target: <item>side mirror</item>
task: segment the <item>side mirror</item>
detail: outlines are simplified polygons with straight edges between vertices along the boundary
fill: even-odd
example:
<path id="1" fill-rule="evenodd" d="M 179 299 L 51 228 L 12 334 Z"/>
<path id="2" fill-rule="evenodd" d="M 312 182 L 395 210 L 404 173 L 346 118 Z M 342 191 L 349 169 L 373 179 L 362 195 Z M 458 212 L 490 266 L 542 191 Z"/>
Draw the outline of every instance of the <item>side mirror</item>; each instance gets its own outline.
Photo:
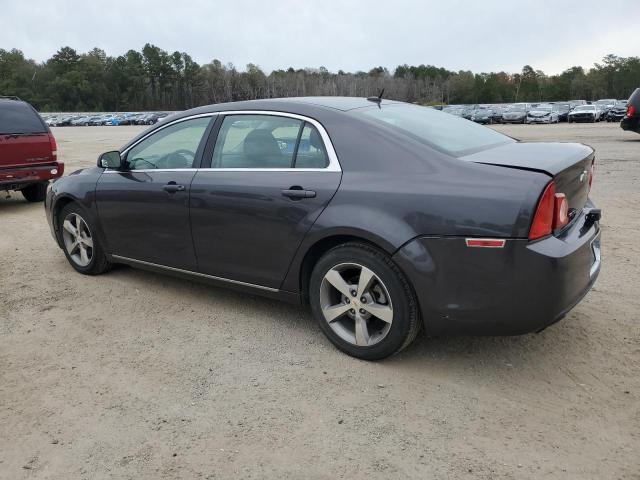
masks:
<path id="1" fill-rule="evenodd" d="M 123 162 L 119 151 L 111 151 L 103 153 L 99 156 L 98 160 L 97 165 L 102 168 L 117 169 L 121 169 L 123 165 Z"/>

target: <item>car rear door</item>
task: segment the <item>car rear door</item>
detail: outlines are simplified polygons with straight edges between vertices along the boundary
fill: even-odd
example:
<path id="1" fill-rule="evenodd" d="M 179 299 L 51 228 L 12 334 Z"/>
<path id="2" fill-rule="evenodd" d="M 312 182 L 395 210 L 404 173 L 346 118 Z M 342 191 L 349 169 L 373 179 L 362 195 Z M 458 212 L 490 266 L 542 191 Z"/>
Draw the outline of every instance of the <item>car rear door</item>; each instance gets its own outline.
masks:
<path id="1" fill-rule="evenodd" d="M 221 114 L 203 159 L 203 168 L 198 171 L 192 182 L 190 209 L 193 236 L 199 271 L 205 274 L 264 287 L 279 288 L 285 276 L 291 261 L 305 235 L 337 190 L 341 177 L 340 166 L 326 131 L 317 121 L 290 114 L 262 112 L 250 114 L 241 112 Z"/>
<path id="2" fill-rule="evenodd" d="M 96 189 L 96 201 L 99 218 L 107 243 L 109 253 L 121 257 L 191 271 L 197 271 L 189 218 L 189 201 L 190 185 L 200 161 L 208 133 L 213 121 L 211 116 L 201 116 L 196 118 L 182 119 L 159 128 L 122 153 L 129 168 L 122 170 L 106 170 L 99 178 Z"/>

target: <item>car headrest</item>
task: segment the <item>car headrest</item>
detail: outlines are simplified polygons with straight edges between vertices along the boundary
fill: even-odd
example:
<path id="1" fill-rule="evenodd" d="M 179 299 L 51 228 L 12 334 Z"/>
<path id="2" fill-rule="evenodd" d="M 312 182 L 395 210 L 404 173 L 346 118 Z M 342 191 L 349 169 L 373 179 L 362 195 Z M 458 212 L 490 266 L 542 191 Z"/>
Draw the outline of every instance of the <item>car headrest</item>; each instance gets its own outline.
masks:
<path id="1" fill-rule="evenodd" d="M 313 128 L 312 129 L 310 135 L 310 144 L 315 148 L 322 151 L 324 150 L 324 146 L 322 140 L 322 139 L 317 129 Z"/>
<path id="2" fill-rule="evenodd" d="M 280 156 L 281 152 L 276 139 L 275 139 L 270 131 L 263 129 L 257 129 L 259 130 L 254 130 L 247 135 L 243 144 L 243 152 L 250 160 L 258 160 L 262 158 L 269 157 Z"/>

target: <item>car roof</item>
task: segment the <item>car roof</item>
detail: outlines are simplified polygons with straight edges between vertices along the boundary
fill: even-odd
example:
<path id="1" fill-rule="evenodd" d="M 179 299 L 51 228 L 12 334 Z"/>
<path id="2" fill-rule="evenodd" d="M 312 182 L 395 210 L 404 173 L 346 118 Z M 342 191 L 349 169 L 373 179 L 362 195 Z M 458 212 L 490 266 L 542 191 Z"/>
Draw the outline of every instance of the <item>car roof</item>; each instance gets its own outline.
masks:
<path id="1" fill-rule="evenodd" d="M 292 97 L 252 100 L 216 104 L 208 105 L 196 108 L 183 113 L 189 112 L 189 114 L 234 110 L 258 110 L 281 109 L 285 108 L 292 113 L 296 113 L 296 110 L 304 109 L 306 112 L 311 107 L 319 107 L 325 109 L 331 109 L 345 112 L 351 110 L 359 108 L 375 106 L 378 102 L 373 102 L 361 97 L 338 97 L 321 96 L 317 97 Z M 385 105 L 399 103 L 404 103 L 390 100 L 382 99 L 380 104 Z"/>

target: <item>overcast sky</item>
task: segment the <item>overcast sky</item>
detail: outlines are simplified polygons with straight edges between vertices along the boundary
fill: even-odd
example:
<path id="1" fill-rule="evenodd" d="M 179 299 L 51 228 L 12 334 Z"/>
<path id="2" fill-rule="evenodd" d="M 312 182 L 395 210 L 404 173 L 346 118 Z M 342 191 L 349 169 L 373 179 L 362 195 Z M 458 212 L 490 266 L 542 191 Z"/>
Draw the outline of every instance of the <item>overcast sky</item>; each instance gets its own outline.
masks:
<path id="1" fill-rule="evenodd" d="M 624 56 L 640 55 L 640 37 L 637 25 L 640 20 L 640 0 L 394 0 L 390 1 L 364 0 L 164 0 L 26 1 L 0 0 L 0 49 L 19 48 L 28 57 L 42 62 L 62 46 L 71 46 L 82 53 L 98 46 L 114 57 L 150 42 L 170 52 L 177 50 L 187 52 L 199 63 L 207 63 L 216 58 L 243 68 L 248 63 L 255 63 L 267 71 L 279 68 L 327 67 L 331 71 L 367 70 L 380 64 L 392 70 L 399 64 L 430 64 L 454 70 L 519 72 L 526 63 L 551 75 L 574 65 L 590 67 L 608 53 Z"/>

